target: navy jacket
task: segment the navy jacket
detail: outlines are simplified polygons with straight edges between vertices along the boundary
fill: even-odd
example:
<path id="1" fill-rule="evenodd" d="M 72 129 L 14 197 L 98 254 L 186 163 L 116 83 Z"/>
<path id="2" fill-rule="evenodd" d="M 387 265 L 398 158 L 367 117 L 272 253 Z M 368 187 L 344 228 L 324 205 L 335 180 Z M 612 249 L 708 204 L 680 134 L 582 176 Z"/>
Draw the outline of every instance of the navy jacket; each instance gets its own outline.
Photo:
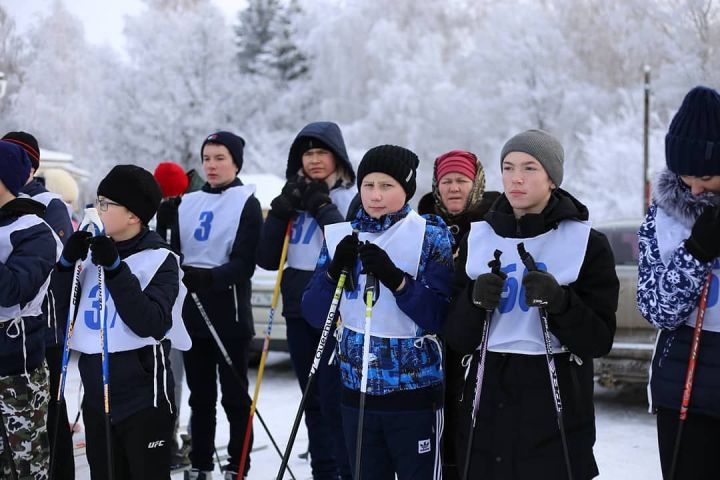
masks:
<path id="1" fill-rule="evenodd" d="M 57 309 L 58 304 L 55 300 L 59 288 L 54 274 L 48 292 L 47 302 L 43 305 L 43 312 L 46 316 L 46 321 L 49 328 L 45 332 L 46 345 L 50 346 L 64 343 L 64 337 L 68 313 L 67 309 Z M 45 208 L 44 220 L 53 230 L 64 245 L 67 239 L 73 232 L 72 222 L 66 205 L 62 200 L 55 198 L 50 201 Z M 35 178 L 21 189 L 21 193 L 32 197 L 48 191 L 40 179 Z"/>
<path id="2" fill-rule="evenodd" d="M 106 273 L 106 283 L 108 291 L 113 298 L 119 314 L 134 333 L 142 337 L 163 338 L 172 325 L 172 308 L 179 292 L 178 267 L 174 257 L 169 256 L 161 266 L 145 289 L 141 290 L 139 282 L 126 263 L 122 261 L 117 269 Z M 158 387 L 157 407 L 169 408 L 163 392 L 163 373 L 168 375 L 167 392 L 172 402 L 174 385 L 168 357 L 170 341 L 162 341 L 167 372 L 163 372 L 160 349 L 154 359 L 152 346 L 110 354 L 110 405 L 112 422 L 118 422 L 137 412 L 153 406 L 155 381 Z M 102 366 L 100 354 L 80 354 L 79 367 L 85 391 L 84 408 L 90 408 L 103 411 Z M 169 248 L 157 233 L 145 229 L 132 239 L 115 243 L 121 260 L 146 249 Z M 68 291 L 62 298 L 69 298 L 72 279 L 72 270 L 58 266 L 63 278 L 62 284 Z M 157 361 L 157 379 L 152 376 Z"/>
<path id="3" fill-rule="evenodd" d="M 49 226 L 45 222 L 32 227 L 16 231 L 10 234 L 11 252 L 5 263 L 0 263 L 0 306 L 7 307 L 19 304 L 23 306 L 36 297 L 39 290 L 45 282 L 53 269 L 56 259 L 56 241 Z M 28 372 L 38 367 L 44 359 L 45 349 L 44 335 L 45 323 L 43 315 L 31 317 L 23 317 L 24 335 L 8 322 L 0 323 L 0 376 L 15 375 L 23 373 L 25 366 Z M 21 198 L 9 202 L 0 209 L 0 226 L 11 225 L 24 215 L 32 214 L 42 217 L 44 210 L 44 205 L 29 199 Z M 26 354 L 23 353 L 23 341 Z"/>
<path id="4" fill-rule="evenodd" d="M 295 178 L 302 167 L 302 158 L 298 150 L 301 139 L 308 138 L 319 139 L 329 147 L 334 154 L 337 164 L 343 166 L 347 174 L 349 183 L 355 183 L 355 174 L 349 159 L 340 129 L 334 122 L 315 122 L 308 125 L 299 132 L 294 141 L 290 150 L 286 172 L 286 179 Z M 263 226 L 257 254 L 257 265 L 266 270 L 274 271 L 278 269 L 285 232 L 287 225 L 286 221 L 276 218 L 270 213 L 267 217 Z M 303 293 L 314 272 L 290 268 L 285 268 L 281 284 L 281 290 L 283 302 L 283 315 L 287 318 L 302 318 L 300 303 Z M 320 227 L 345 221 L 346 217 L 339 211 L 336 205 L 330 203 L 319 210 L 315 218 Z M 347 188 L 346 184 L 339 183 L 335 188 Z"/>
<path id="5" fill-rule="evenodd" d="M 248 339 L 254 336 L 254 330 L 251 303 L 251 278 L 254 272 L 256 260 L 256 253 L 262 225 L 262 213 L 258 199 L 253 195 L 248 198 L 242 213 L 228 262 L 212 269 L 212 287 L 196 292 L 198 297 L 221 338 L 236 338 Z M 189 292 L 183 306 L 183 317 L 188 331 L 192 337 L 203 338 L 212 338 L 210 333 Z M 230 185 L 219 188 L 212 188 L 208 183 L 201 189 L 208 193 L 219 194 L 226 189 L 242 185 L 239 179 L 235 179 Z"/>

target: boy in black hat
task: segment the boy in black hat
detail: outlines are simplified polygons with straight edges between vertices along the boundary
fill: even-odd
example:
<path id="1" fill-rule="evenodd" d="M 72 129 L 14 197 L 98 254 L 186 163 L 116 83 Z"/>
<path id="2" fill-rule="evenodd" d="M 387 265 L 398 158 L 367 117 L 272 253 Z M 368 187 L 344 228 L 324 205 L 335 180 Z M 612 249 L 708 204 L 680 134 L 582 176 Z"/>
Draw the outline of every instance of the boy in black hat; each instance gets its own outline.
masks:
<path id="1" fill-rule="evenodd" d="M 324 226 L 344 221 L 350 202 L 358 194 L 354 184 L 355 176 L 339 126 L 331 122 L 314 122 L 304 127 L 297 135 L 289 151 L 286 173 L 287 182 L 280 195 L 274 199 L 263 227 L 258 253 L 258 265 L 268 271 L 278 270 L 285 233 L 289 221 L 293 224 L 288 246 L 287 259 L 282 279 L 283 313 L 286 320 L 288 345 L 293 365 L 300 387 L 304 391 L 322 331 L 308 324 L 302 316 L 300 309 L 301 296 L 313 273 L 322 246 Z M 305 404 L 305 421 L 308 432 L 312 471 L 314 480 L 351 478 L 348 456 L 345 448 L 339 409 L 340 385 L 337 366 L 327 364 L 329 356 L 334 347 L 334 339 L 330 337 L 324 351 L 324 355 Z"/>
<path id="2" fill-rule="evenodd" d="M 352 464 L 357 463 L 356 452 L 361 451 L 360 479 L 432 479 L 440 475 L 440 441 L 442 432 L 443 378 L 441 366 L 441 349 L 436 334 L 441 331 L 448 305 L 452 278 L 452 237 L 441 218 L 433 215 L 419 216 L 407 203 L 415 192 L 418 157 L 408 149 L 392 145 L 382 145 L 368 151 L 358 167 L 358 178 L 362 207 L 351 222 L 329 225 L 325 230 L 325 243 L 314 274 L 302 298 L 302 311 L 308 322 L 317 328 L 323 324 L 342 269 L 350 271 L 357 288 L 344 294 L 338 311 L 343 323 L 338 327 L 337 357 L 339 361 L 342 384 L 342 416 L 345 438 Z M 370 331 L 366 333 L 364 288 L 369 274 L 379 281 L 377 300 L 373 307 Z M 359 407 L 363 382 L 363 364 L 367 365 L 367 387 L 363 426 L 359 425 Z M 363 356 L 365 336 L 369 332 L 369 355 Z M 362 446 L 357 448 L 358 428 L 362 428 Z"/>
<path id="3" fill-rule="evenodd" d="M 46 358 L 49 370 L 50 389 L 52 393 L 48 414 L 49 422 L 48 427 L 50 438 L 57 439 L 52 447 L 56 447 L 54 467 L 56 475 L 64 479 L 73 480 L 75 475 L 72 435 L 70 430 L 65 403 L 57 404 L 56 397 L 59 381 L 67 311 L 58 309 L 55 300 L 57 289 L 56 281 L 52 278 L 46 300 L 43 305 L 43 310 L 48 326 L 45 333 L 46 347 Z M 45 205 L 44 221 L 49 225 L 64 244 L 73 231 L 70 209 L 61 196 L 46 189 L 43 179 L 39 179 L 34 176 L 40 165 L 40 152 L 37 140 L 32 134 L 20 130 L 6 133 L 2 140 L 14 143 L 24 149 L 31 163 L 31 170 L 26 182 L 21 188 L 19 192 Z M 57 424 L 58 430 L 56 435 L 54 431 L 59 413 Z"/>
<path id="4" fill-rule="evenodd" d="M 262 224 L 261 206 L 254 195 L 255 186 L 242 184 L 237 175 L 242 167 L 244 140 L 231 132 L 221 131 L 209 135 L 202 144 L 201 159 L 207 182 L 200 191 L 185 194 L 179 208 L 179 240 L 183 256 L 184 282 L 188 289 L 201 303 L 228 353 L 234 368 L 241 378 L 236 377 L 220 352 L 194 299 L 188 296 L 183 307 L 183 316 L 193 339 L 193 346 L 184 356 L 187 381 L 190 392 L 192 447 L 191 455 L 192 471 L 186 473 L 186 478 L 203 480 L 209 478 L 214 467 L 213 459 L 215 431 L 218 375 L 222 391 L 222 403 L 230 424 L 229 459 L 225 469 L 225 478 L 236 479 L 251 403 L 248 391 L 247 369 L 250 343 L 254 334 L 251 306 L 251 279 L 255 266 L 255 254 Z M 244 474 L 250 469 L 248 459 Z"/>
<path id="5" fill-rule="evenodd" d="M 20 146 L 0 140 L 0 423 L 0 478 L 11 478 L 12 469 L 21 478 L 41 479 L 46 477 L 49 464 L 49 445 L 46 424 L 49 395 L 47 368 L 44 361 L 45 347 L 44 336 L 45 324 L 42 312 L 42 305 L 50 280 L 50 275 L 61 248 L 61 244 L 48 225 L 41 218 L 44 212 L 43 204 L 27 198 L 17 198 L 30 173 L 31 165 L 26 153 Z"/>
<path id="6" fill-rule="evenodd" d="M 106 478 L 108 464 L 103 416 L 104 407 L 100 331 L 101 327 L 98 268 L 103 268 L 105 275 L 104 317 L 107 322 L 107 348 L 109 353 L 109 392 L 114 475 L 118 479 L 170 479 L 170 455 L 169 446 L 173 423 L 174 406 L 172 401 L 173 379 L 168 357 L 170 347 L 187 350 L 191 342 L 180 317 L 180 310 L 185 291 L 180 282 L 179 260 L 160 236 L 146 227 L 161 201 L 161 191 L 151 173 L 135 165 L 118 165 L 99 183 L 96 203 L 105 233 L 91 238 L 89 232 L 78 231 L 68 239 L 57 267 L 65 276 L 63 285 L 70 290 L 73 264 L 91 254 L 84 262 L 80 280 L 81 290 L 70 348 L 81 352 L 79 367 L 84 387 L 83 414 L 86 429 L 87 455 L 93 479 Z"/>

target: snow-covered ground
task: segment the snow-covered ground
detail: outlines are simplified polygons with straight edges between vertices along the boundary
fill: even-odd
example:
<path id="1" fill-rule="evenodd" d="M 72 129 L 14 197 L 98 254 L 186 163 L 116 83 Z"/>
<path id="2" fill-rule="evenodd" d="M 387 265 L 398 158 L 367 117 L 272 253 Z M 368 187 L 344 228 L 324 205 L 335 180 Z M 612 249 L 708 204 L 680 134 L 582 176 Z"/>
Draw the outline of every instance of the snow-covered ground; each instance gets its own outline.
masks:
<path id="1" fill-rule="evenodd" d="M 644 389 L 634 388 L 611 390 L 598 387 L 596 392 L 597 440 L 595 451 L 600 470 L 599 480 L 656 480 L 661 478 L 656 442 L 654 417 L 647 413 Z M 268 358 L 258 408 L 279 446 L 282 451 L 285 446 L 301 395 L 291 367 L 288 355 L 283 353 L 271 353 Z M 257 419 L 255 425 L 255 448 L 260 449 L 251 455 L 252 465 L 250 480 L 270 480 L 276 477 L 280 462 L 279 457 Z M 307 449 L 307 432 L 302 424 L 297 436 L 290 466 L 298 480 L 311 479 L 310 464 L 297 456 Z M 69 413 L 72 421 L 77 411 L 79 380 L 76 367 L 73 363 L 66 388 Z M 228 437 L 227 422 L 219 405 L 219 418 L 216 444 L 221 455 L 225 453 L 221 447 L 227 445 Z M 77 480 L 90 480 L 89 469 L 82 451 L 78 448 L 76 458 Z M 185 404 L 181 410 L 181 425 L 188 425 L 189 408 Z M 173 480 L 182 479 L 182 474 L 175 474 Z M 76 434 L 75 441 L 82 441 L 81 436 Z M 221 478 L 216 469 L 215 480 Z M 256 370 L 252 370 L 253 378 Z"/>

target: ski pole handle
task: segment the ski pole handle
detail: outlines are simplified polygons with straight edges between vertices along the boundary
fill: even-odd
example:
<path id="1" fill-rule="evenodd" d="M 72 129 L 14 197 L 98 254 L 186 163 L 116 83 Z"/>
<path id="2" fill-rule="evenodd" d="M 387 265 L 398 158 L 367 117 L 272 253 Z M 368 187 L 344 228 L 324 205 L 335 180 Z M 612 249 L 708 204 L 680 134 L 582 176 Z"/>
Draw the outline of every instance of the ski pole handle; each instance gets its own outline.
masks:
<path id="1" fill-rule="evenodd" d="M 534 259 L 530 253 L 526 249 L 523 242 L 522 242 L 517 245 L 517 249 L 521 259 L 528 271 L 537 271 L 538 269 Z"/>
<path id="2" fill-rule="evenodd" d="M 104 226 L 98 212 L 96 208 L 89 204 L 84 210 L 84 216 L 79 228 L 80 231 L 87 231 L 91 232 L 94 236 L 98 236 L 104 234 Z"/>

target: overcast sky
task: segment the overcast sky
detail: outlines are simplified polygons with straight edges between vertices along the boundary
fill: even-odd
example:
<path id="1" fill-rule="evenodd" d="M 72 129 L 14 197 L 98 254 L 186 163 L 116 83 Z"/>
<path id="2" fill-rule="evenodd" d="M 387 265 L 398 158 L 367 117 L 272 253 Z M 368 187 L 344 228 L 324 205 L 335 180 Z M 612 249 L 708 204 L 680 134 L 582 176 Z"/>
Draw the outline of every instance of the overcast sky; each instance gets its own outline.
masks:
<path id="1" fill-rule="evenodd" d="M 125 15 L 134 15 L 140 13 L 145 8 L 142 0 L 63 0 L 66 7 L 81 19 L 84 25 L 86 37 L 90 43 L 101 44 L 108 43 L 121 52 L 124 48 L 124 39 L 122 33 Z M 53 0 L 0 0 L 0 4 L 15 20 L 21 32 L 32 24 L 34 18 L 41 16 L 43 11 L 48 9 Z M 212 0 L 221 10 L 232 24 L 236 21 L 237 11 L 245 4 L 245 0 Z"/>

